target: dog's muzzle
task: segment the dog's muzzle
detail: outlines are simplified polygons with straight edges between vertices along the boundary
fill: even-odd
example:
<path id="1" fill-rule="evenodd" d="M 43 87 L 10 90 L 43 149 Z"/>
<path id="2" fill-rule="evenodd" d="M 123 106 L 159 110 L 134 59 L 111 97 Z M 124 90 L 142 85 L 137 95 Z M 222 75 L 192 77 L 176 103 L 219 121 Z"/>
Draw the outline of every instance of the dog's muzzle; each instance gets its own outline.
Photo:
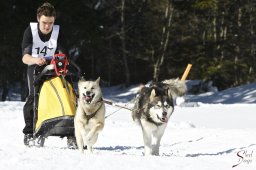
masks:
<path id="1" fill-rule="evenodd" d="M 93 97 L 96 95 L 89 93 L 86 92 L 86 94 L 83 93 L 83 101 L 86 103 L 90 104 L 93 99 Z"/>
<path id="2" fill-rule="evenodd" d="M 167 112 L 163 112 L 162 115 L 162 117 L 160 117 L 157 115 L 158 118 L 161 122 L 166 123 L 168 122 Z"/>
<path id="3" fill-rule="evenodd" d="M 165 123 L 166 123 L 168 122 L 168 118 L 167 117 L 164 117 L 160 118 L 161 121 Z"/>

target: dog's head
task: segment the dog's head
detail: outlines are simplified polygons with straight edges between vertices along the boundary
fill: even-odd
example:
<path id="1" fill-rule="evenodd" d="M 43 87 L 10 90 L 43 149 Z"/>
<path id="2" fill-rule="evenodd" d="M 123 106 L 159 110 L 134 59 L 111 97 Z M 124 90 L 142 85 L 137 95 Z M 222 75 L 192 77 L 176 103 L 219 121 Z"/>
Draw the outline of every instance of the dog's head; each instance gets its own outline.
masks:
<path id="1" fill-rule="evenodd" d="M 165 90 L 162 89 L 152 88 L 149 99 L 148 112 L 152 120 L 157 123 L 167 123 L 174 109 L 174 106 L 172 98 L 169 97 Z"/>
<path id="2" fill-rule="evenodd" d="M 100 80 L 100 76 L 96 81 L 87 81 L 83 79 L 79 80 L 78 85 L 79 96 L 80 100 L 86 104 L 90 104 L 95 103 L 102 97 L 102 94 L 101 89 L 99 84 Z"/>
<path id="3" fill-rule="evenodd" d="M 136 98 L 134 107 L 134 111 L 132 112 L 132 116 L 134 120 L 138 120 L 142 118 L 142 117 L 146 118 L 145 117 L 158 124 L 159 123 L 168 122 L 168 120 L 174 110 L 174 106 L 173 102 L 177 96 L 181 96 L 185 94 L 187 88 L 185 82 L 177 79 L 169 79 L 171 80 L 166 80 L 162 82 L 149 84 L 149 87 L 145 86 L 144 85 L 141 89 L 140 87 L 139 93 Z"/>

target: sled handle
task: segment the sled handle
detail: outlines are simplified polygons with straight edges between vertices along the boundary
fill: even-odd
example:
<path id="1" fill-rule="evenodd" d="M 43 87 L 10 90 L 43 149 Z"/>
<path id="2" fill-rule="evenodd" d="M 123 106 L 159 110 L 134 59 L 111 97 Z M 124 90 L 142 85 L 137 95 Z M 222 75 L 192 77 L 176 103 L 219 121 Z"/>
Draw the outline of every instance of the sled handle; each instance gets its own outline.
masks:
<path id="1" fill-rule="evenodd" d="M 187 77 L 189 73 L 192 66 L 192 64 L 188 64 L 186 69 L 183 74 L 181 80 L 186 80 Z"/>
<path id="2" fill-rule="evenodd" d="M 52 60 L 53 56 L 44 56 L 45 60 Z"/>

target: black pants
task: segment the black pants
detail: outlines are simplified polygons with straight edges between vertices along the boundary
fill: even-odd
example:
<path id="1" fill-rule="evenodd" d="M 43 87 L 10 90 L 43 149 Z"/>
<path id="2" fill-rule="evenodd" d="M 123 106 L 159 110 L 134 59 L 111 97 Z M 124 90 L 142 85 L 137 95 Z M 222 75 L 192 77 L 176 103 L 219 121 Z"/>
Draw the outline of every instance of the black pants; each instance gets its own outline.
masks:
<path id="1" fill-rule="evenodd" d="M 34 110 L 34 85 L 33 87 L 34 77 L 33 79 L 34 70 L 35 66 L 33 64 L 32 66 L 28 66 L 27 73 L 27 77 L 29 90 L 29 94 L 26 100 L 26 102 L 23 108 L 23 112 L 24 116 L 25 126 L 23 130 L 23 133 L 26 134 L 32 134 L 33 132 L 33 128 Z"/>

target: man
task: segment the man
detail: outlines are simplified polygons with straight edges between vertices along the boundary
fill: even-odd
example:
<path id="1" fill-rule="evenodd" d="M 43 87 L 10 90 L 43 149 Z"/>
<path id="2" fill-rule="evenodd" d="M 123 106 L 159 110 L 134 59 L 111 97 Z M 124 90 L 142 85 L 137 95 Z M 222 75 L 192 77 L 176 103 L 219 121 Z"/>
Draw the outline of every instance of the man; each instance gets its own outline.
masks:
<path id="1" fill-rule="evenodd" d="M 23 109 L 24 114 L 25 126 L 23 130 L 24 136 L 24 144 L 29 146 L 29 141 L 31 141 L 33 137 L 33 119 L 34 115 L 33 110 L 34 97 L 33 76 L 34 69 L 36 65 L 42 66 L 47 63 L 45 57 L 52 56 L 56 53 L 64 53 L 64 50 L 60 42 L 64 44 L 63 39 L 61 34 L 59 34 L 59 26 L 54 24 L 56 17 L 56 12 L 53 6 L 49 3 L 45 3 L 37 9 L 37 19 L 38 23 L 31 23 L 26 29 L 24 33 L 22 44 L 22 55 L 23 55 L 22 59 L 23 63 L 28 65 L 27 74 L 28 84 L 29 90 L 29 94 Z"/>

